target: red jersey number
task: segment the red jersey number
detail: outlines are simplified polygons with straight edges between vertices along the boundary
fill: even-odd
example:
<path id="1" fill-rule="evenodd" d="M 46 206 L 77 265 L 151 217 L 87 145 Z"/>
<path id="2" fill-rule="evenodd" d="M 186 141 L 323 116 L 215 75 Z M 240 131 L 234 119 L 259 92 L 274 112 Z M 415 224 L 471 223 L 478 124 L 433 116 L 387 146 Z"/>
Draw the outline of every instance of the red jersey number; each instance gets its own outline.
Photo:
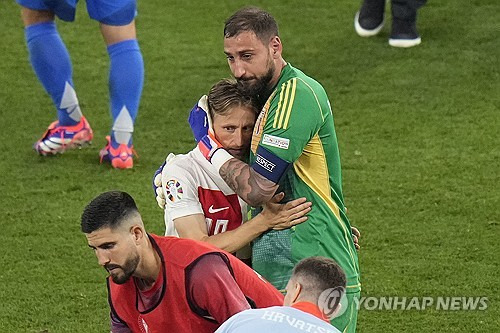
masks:
<path id="1" fill-rule="evenodd" d="M 210 236 L 235 229 L 241 225 L 243 220 L 240 203 L 236 194 L 224 195 L 224 193 L 219 190 L 212 190 L 199 187 L 198 190 L 199 199 L 206 219 L 208 235 Z"/>

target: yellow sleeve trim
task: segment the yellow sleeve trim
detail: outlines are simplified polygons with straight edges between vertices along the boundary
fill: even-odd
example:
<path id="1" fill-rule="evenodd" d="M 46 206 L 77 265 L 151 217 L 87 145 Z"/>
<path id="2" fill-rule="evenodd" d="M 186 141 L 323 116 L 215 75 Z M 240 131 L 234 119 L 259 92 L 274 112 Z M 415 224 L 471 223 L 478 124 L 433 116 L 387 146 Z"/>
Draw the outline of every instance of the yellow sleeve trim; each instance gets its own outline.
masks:
<path id="1" fill-rule="evenodd" d="M 293 106 L 295 95 L 297 82 L 297 78 L 294 78 L 284 83 L 283 84 L 281 90 L 277 109 L 275 115 L 274 114 L 273 128 L 286 129 L 290 116 Z"/>
<path id="2" fill-rule="evenodd" d="M 290 104 L 289 104 L 285 119 L 285 121 L 283 127 L 285 129 L 287 129 L 288 124 L 290 116 L 293 106 L 295 96 L 297 81 L 297 79 L 293 79 L 292 82 L 292 86 L 291 91 L 292 89 L 291 95 Z"/>

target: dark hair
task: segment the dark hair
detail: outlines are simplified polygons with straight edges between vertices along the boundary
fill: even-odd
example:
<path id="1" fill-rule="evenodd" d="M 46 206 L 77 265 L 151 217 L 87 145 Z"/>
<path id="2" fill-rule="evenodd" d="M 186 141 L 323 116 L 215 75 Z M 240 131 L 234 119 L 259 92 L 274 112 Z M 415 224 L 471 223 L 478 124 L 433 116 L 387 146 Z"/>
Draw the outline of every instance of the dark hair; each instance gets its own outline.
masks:
<path id="1" fill-rule="evenodd" d="M 317 299 L 322 292 L 330 288 L 335 288 L 340 287 L 345 289 L 346 285 L 346 278 L 345 274 L 339 265 L 334 260 L 324 257 L 317 256 L 315 257 L 311 257 L 301 260 L 295 267 L 292 274 L 292 279 L 300 279 L 303 285 L 304 292 L 308 294 L 311 298 Z"/>
<path id="2" fill-rule="evenodd" d="M 254 32 L 257 37 L 264 43 L 267 44 L 272 37 L 279 36 L 278 25 L 274 18 L 267 12 L 261 9 L 254 7 L 247 7 L 239 10 L 226 20 L 224 28 L 224 38 L 228 38 L 236 36 L 240 33 L 246 31 Z"/>
<path id="3" fill-rule="evenodd" d="M 85 208 L 81 217 L 81 230 L 85 233 L 90 233 L 104 227 L 109 227 L 113 229 L 119 225 L 123 218 L 134 212 L 137 213 L 138 211 L 135 201 L 129 194 L 119 191 L 109 191 L 101 194 L 92 200 Z"/>
<path id="4" fill-rule="evenodd" d="M 207 101 L 209 112 L 211 119 L 214 119 L 214 114 L 225 115 L 232 107 L 243 106 L 252 109 L 257 114 L 259 110 L 255 98 L 248 95 L 242 85 L 242 84 L 233 79 L 223 79 L 213 85 L 209 92 Z"/>

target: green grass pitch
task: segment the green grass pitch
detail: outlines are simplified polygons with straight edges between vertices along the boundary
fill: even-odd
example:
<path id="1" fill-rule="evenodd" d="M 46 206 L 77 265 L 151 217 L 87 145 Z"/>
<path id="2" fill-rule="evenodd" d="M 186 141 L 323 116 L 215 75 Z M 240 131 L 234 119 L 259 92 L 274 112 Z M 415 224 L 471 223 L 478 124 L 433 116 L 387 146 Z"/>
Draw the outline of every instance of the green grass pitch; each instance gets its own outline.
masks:
<path id="1" fill-rule="evenodd" d="M 408 50 L 388 47 L 388 25 L 379 36 L 363 40 L 354 33 L 353 18 L 360 1 L 303 1 L 252 1 L 271 12 L 280 24 L 285 59 L 322 82 L 332 100 L 342 160 L 344 192 L 351 222 L 362 230 L 360 260 L 364 297 L 398 296 L 402 297 L 475 296 L 489 297 L 486 311 L 389 310 L 359 311 L 358 332 L 494 332 L 499 330 L 500 250 L 500 79 L 499 0 L 430 1 L 420 12 L 418 23 L 423 45 Z M 51 158 L 38 157 L 30 148 L 55 117 L 55 110 L 32 71 L 27 58 L 19 7 L 12 1 L 1 1 L 0 92 L 0 185 L 1 191 L 0 220 L 0 332 L 109 332 L 104 269 L 100 268 L 79 229 L 80 211 L 96 194 L 113 189 L 125 190 L 134 196 L 150 232 L 163 233 L 163 215 L 156 205 L 151 188 L 151 176 L 168 152 L 187 152 L 194 144 L 186 121 L 189 109 L 216 80 L 230 75 L 222 49 L 223 20 L 247 1 L 181 1 L 139 0 L 138 38 L 144 54 L 146 74 L 143 97 L 136 125 L 135 146 L 140 156 L 133 170 L 119 171 L 98 163 L 98 152 L 110 127 L 107 85 L 108 58 L 96 23 L 87 17 L 83 0 L 79 5 L 75 24 L 57 23 L 72 56 L 75 84 L 81 106 L 96 133 L 92 147 Z"/>

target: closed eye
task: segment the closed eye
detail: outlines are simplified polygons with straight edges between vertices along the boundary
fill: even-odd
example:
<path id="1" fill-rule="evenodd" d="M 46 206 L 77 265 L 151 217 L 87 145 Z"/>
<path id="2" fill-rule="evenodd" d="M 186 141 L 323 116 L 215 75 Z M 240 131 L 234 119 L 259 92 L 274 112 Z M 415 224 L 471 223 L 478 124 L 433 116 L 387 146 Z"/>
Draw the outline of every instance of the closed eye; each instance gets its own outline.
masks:
<path id="1" fill-rule="evenodd" d="M 113 243 L 106 243 L 108 244 L 104 244 L 98 247 L 102 248 L 100 249 L 104 249 L 106 250 L 111 249 L 116 245 Z"/>
<path id="2" fill-rule="evenodd" d="M 97 247 L 89 245 L 89 247 L 95 251 L 97 250 L 97 248 L 105 250 L 108 250 L 114 248 L 116 244 L 115 242 L 109 242 L 98 245 Z"/>

